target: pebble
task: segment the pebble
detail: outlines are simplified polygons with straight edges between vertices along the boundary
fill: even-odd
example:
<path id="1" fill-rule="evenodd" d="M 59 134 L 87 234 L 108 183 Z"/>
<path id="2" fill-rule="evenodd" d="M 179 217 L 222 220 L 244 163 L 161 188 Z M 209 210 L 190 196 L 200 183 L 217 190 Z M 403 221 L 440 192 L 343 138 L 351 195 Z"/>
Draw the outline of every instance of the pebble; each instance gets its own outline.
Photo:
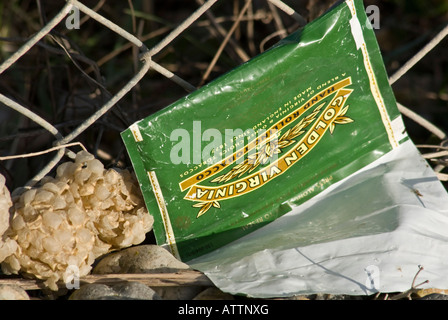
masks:
<path id="1" fill-rule="evenodd" d="M 87 284 L 83 285 L 77 290 L 70 295 L 69 300 L 161 300 L 160 296 L 151 288 L 139 282 L 127 282 L 125 283 L 121 283 L 110 286 L 102 284 Z"/>
<path id="2" fill-rule="evenodd" d="M 155 245 L 141 245 L 125 249 L 109 254 L 102 258 L 94 268 L 92 273 L 97 274 L 101 274 L 140 273 L 165 273 L 176 272 L 180 270 L 184 270 L 191 269 L 188 265 L 178 260 L 170 253 L 162 247 Z M 200 293 L 204 289 L 200 287 L 175 286 L 177 287 L 153 287 L 154 291 L 163 299 L 168 300 L 188 300 L 192 299 Z"/>
<path id="3" fill-rule="evenodd" d="M 193 300 L 234 300 L 234 296 L 230 294 L 226 293 L 215 287 L 210 287 L 201 292 L 195 297 L 194 296 Z"/>
<path id="4" fill-rule="evenodd" d="M 142 245 L 121 250 L 107 255 L 97 263 L 93 270 L 94 274 L 127 273 L 164 273 L 175 272 L 181 269 L 181 270 L 190 269 L 188 265 L 178 260 L 166 250 L 159 246 L 155 245 Z"/>
<path id="5" fill-rule="evenodd" d="M 444 294 L 437 293 L 434 293 L 427 295 L 417 300 L 448 300 L 448 295 Z"/>
<path id="6" fill-rule="evenodd" d="M 187 286 L 184 287 L 178 286 L 174 287 L 157 287 L 153 288 L 159 295 L 162 299 L 167 300 L 191 300 L 199 294 L 203 289 L 204 288 L 192 286 L 191 287 Z"/>
<path id="7" fill-rule="evenodd" d="M 30 300 L 30 298 L 25 290 L 18 286 L 14 285 L 0 285 L 0 300 Z"/>

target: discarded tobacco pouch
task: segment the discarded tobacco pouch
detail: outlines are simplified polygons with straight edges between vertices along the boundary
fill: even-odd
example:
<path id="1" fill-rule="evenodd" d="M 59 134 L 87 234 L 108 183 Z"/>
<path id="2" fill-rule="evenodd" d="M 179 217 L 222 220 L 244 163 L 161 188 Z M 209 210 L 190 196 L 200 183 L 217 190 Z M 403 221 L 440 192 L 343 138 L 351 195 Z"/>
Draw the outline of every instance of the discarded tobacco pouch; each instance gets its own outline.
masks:
<path id="1" fill-rule="evenodd" d="M 336 5 L 322 16 L 288 36 L 270 49 L 165 108 L 135 123 L 121 134 L 134 167 L 149 213 L 154 216 L 154 230 L 157 243 L 193 268 L 202 271 L 223 291 L 254 297 L 281 297 L 299 294 L 327 293 L 359 295 L 408 290 L 419 264 L 426 267 L 421 276 L 427 278 L 432 286 L 448 287 L 448 279 L 443 272 L 448 268 L 446 234 L 448 223 L 448 195 L 407 135 L 385 69 L 375 36 L 361 0 L 347 0 Z M 411 191 L 417 187 L 421 197 Z"/>

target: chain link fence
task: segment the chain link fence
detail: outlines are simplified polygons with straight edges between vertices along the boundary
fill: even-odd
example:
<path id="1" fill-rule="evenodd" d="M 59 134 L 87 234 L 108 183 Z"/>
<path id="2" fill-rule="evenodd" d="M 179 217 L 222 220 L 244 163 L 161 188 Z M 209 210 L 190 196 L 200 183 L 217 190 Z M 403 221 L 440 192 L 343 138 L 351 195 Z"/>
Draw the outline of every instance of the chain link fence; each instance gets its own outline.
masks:
<path id="1" fill-rule="evenodd" d="M 69 0 L 65 3 L 49 4 L 38 0 L 32 13 L 24 11 L 28 6 L 15 1 L 0 6 L 3 11 L 1 47 L 3 60 L 0 66 L 0 114 L 2 118 L 0 160 L 2 173 L 9 178 L 10 188 L 30 188 L 51 172 L 64 156 L 73 157 L 75 148 L 86 148 L 110 166 L 127 166 L 126 157 L 119 133 L 134 122 L 203 85 L 212 79 L 258 54 L 295 29 L 304 25 L 331 5 L 329 1 L 289 1 L 289 5 L 279 0 L 253 0 L 239 1 L 195 0 L 180 8 L 176 2 L 138 1 L 123 1 L 120 5 L 102 0 L 96 2 Z M 426 158 L 433 163 L 440 180 L 448 182 L 448 174 L 443 172 L 447 165 L 448 148 L 446 133 L 421 115 L 399 103 L 402 114 L 432 134 L 431 142 L 419 145 Z M 391 85 L 406 76 L 407 72 L 438 45 L 448 35 L 448 25 L 432 31 L 428 42 L 390 77 Z M 12 31 L 4 26 L 15 19 L 21 19 L 25 31 Z M 30 29 L 35 31 L 32 36 L 24 36 Z M 117 19 L 122 13 L 126 19 Z"/>

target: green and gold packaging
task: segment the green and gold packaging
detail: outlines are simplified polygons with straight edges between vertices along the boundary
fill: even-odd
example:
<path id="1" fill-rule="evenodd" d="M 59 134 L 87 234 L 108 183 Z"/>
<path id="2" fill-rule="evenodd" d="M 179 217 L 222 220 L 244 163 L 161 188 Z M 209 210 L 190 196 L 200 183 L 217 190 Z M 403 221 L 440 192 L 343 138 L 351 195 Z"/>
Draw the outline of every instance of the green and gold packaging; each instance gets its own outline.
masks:
<path id="1" fill-rule="evenodd" d="M 398 146 L 407 139 L 393 93 L 390 87 L 374 32 L 365 13 L 362 0 L 342 2 L 308 25 L 285 38 L 272 48 L 167 107 L 137 122 L 123 132 L 122 136 L 137 175 L 148 210 L 154 217 L 154 231 L 158 245 L 166 246 L 179 260 L 188 261 L 221 247 L 280 217 L 340 180 L 354 173 Z"/>

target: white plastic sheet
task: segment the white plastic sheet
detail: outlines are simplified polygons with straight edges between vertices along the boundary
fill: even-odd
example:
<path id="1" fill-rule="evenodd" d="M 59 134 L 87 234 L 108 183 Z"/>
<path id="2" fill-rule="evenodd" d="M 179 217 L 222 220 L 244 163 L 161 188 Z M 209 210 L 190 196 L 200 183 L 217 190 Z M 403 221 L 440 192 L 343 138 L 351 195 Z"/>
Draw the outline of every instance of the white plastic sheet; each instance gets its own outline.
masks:
<path id="1" fill-rule="evenodd" d="M 430 167 L 410 140 L 409 140 L 368 166 L 334 185 L 289 213 L 260 229 L 222 248 L 189 262 L 191 266 L 203 272 L 222 290 L 230 293 L 262 298 L 321 293 L 357 295 L 368 295 L 378 292 L 402 292 L 409 289 L 420 265 L 425 267 L 418 277 L 418 282 L 430 281 L 421 288 L 448 288 L 446 273 L 448 269 L 448 194 Z"/>

